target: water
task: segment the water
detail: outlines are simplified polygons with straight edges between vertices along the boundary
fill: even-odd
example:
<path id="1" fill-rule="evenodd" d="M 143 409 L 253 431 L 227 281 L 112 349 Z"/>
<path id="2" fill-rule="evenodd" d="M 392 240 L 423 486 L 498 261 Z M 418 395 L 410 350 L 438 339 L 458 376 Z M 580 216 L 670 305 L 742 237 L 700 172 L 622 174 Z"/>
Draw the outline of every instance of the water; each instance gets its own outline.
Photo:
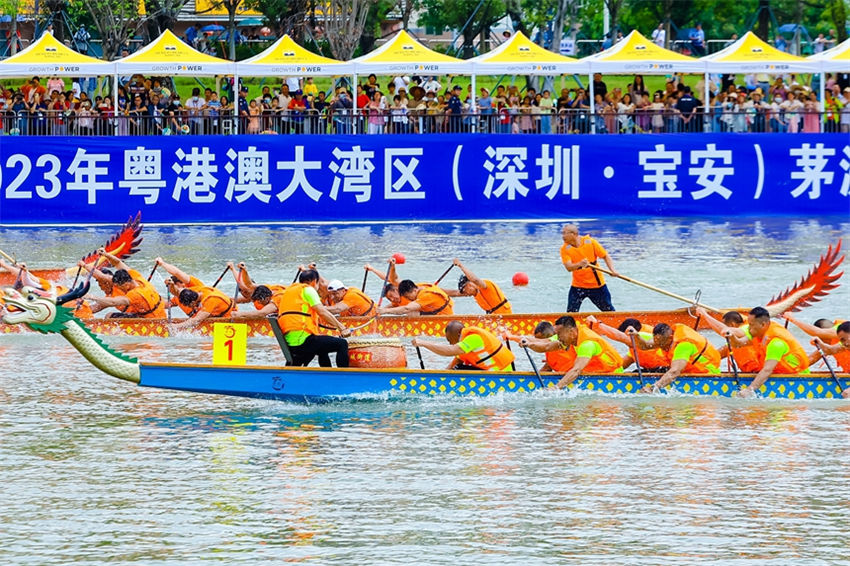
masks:
<path id="1" fill-rule="evenodd" d="M 136 388 L 96 372 L 58 336 L 0 335 L 0 560 L 5 564 L 277 564 L 288 561 L 315 564 L 846 564 L 845 546 L 850 500 L 845 490 L 850 406 L 840 400 L 815 402 L 576 395 L 545 392 L 480 399 L 366 401 L 309 406 Z M 455 256 L 507 289 L 516 311 L 554 311 L 564 307 L 568 280 L 558 260 L 559 226 L 546 224 L 450 225 L 422 226 L 146 229 L 142 250 L 131 262 L 144 273 L 158 254 L 206 280 L 215 280 L 225 259 L 246 260 L 257 281 L 290 281 L 296 264 L 315 260 L 326 274 L 359 286 L 363 262 L 379 263 L 395 251 L 407 254 L 402 277 L 435 279 Z M 753 223 L 698 221 L 585 222 L 581 228 L 601 238 L 622 273 L 687 296 L 701 288 L 703 302 L 720 307 L 761 304 L 804 274 L 831 242 L 850 233 L 850 220 L 780 219 Z M 62 231 L 0 230 L 0 247 L 42 268 L 67 263 L 100 245 L 102 228 Z M 122 350 L 150 361 L 208 361 L 208 339 L 182 336 L 173 340 L 109 338 Z M 677 308 L 672 300 L 615 280 L 610 286 L 618 309 Z M 803 312 L 803 319 L 847 317 L 848 292 L 844 286 Z M 249 358 L 265 364 L 280 361 L 271 339 L 259 339 L 250 345 Z M 519 290 L 509 287 L 512 273 L 528 271 L 532 284 Z M 459 300 L 458 312 L 477 312 L 469 300 Z M 374 296 L 380 284 L 375 278 L 369 288 Z"/>

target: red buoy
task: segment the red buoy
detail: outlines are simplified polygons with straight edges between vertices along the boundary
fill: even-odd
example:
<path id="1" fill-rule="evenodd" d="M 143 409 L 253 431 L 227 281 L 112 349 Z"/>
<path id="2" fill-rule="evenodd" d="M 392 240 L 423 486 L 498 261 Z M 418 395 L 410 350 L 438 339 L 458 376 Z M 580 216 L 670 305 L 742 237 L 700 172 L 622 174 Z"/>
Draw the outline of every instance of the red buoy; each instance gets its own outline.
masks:
<path id="1" fill-rule="evenodd" d="M 401 265 L 405 263 L 407 261 L 406 260 L 405 256 L 401 253 L 395 253 L 392 255 L 392 259 L 394 260 L 397 265 Z"/>
<path id="2" fill-rule="evenodd" d="M 528 285 L 529 281 L 528 275 L 524 272 L 518 272 L 513 275 L 512 281 L 513 285 L 518 286 L 523 286 Z"/>

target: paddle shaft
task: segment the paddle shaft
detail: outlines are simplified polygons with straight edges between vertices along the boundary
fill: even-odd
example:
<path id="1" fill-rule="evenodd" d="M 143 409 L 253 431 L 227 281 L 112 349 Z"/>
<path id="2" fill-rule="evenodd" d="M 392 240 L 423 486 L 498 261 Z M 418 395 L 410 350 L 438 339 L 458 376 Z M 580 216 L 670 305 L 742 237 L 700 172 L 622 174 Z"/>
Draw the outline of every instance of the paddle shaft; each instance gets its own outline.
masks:
<path id="1" fill-rule="evenodd" d="M 6 253 L 2 250 L 0 250 L 0 254 L 8 260 L 12 262 L 13 265 L 17 264 L 17 262 L 15 258 Z"/>
<path id="2" fill-rule="evenodd" d="M 512 351 L 509 340 L 505 340 L 505 346 L 507 347 L 508 351 L 512 353 Z M 515 361 L 511 361 L 511 370 L 516 372 L 516 368 Z"/>
<path id="3" fill-rule="evenodd" d="M 439 284 L 448 274 L 455 266 L 453 264 L 449 266 L 449 267 L 435 282 L 434 284 L 435 286 Z"/>
<path id="4" fill-rule="evenodd" d="M 537 368 L 536 364 L 533 360 L 533 358 L 527 346 L 522 346 L 526 354 L 534 372 L 538 380 L 539 384 L 541 388 L 545 388 L 542 378 Z"/>
<path id="5" fill-rule="evenodd" d="M 420 366 L 420 367 L 424 371 L 425 367 L 420 347 L 419 346 L 415 346 L 415 348 L 418 358 Z"/>
<path id="6" fill-rule="evenodd" d="M 590 264 L 588 267 L 612 276 L 617 277 L 623 280 L 678 300 L 692 305 L 701 307 L 709 311 L 722 314 L 721 310 L 695 301 L 685 297 L 659 288 L 623 275 L 616 275 L 609 270 L 597 265 Z"/>
<path id="7" fill-rule="evenodd" d="M 383 282 L 381 294 L 379 298 L 377 303 L 377 307 L 380 307 L 386 293 L 387 285 L 389 280 L 390 274 L 390 270 L 393 264 L 391 260 L 388 264 L 387 271 Z"/>
<path id="8" fill-rule="evenodd" d="M 641 367 L 638 356 L 638 351 L 636 343 L 636 339 L 634 334 L 630 334 L 632 353 L 637 370 L 638 376 L 641 383 L 641 387 L 644 387 L 644 380 Z"/>
<path id="9" fill-rule="evenodd" d="M 297 282 L 300 274 L 301 274 L 302 271 L 300 267 L 299 267 L 292 282 L 293 284 Z"/>
<path id="10" fill-rule="evenodd" d="M 735 384 L 736 389 L 740 388 L 739 381 L 739 372 L 737 364 L 734 357 L 731 342 L 731 338 L 728 336 L 726 336 L 726 340 L 728 351 L 728 356 L 733 372 Z"/>
<path id="11" fill-rule="evenodd" d="M 364 274 L 363 281 L 361 287 L 361 292 L 365 292 L 365 289 L 369 272 L 368 269 L 364 269 Z"/>
<path id="12" fill-rule="evenodd" d="M 216 280 L 212 286 L 214 288 L 216 288 L 219 283 L 227 272 L 228 272 L 230 268 L 228 265 L 223 271 L 220 275 Z M 238 281 L 237 283 L 237 288 L 238 286 Z"/>
<path id="13" fill-rule="evenodd" d="M 831 364 L 828 360 L 819 342 L 815 341 L 815 346 L 820 353 L 825 364 L 831 375 L 831 376 L 838 386 L 840 392 L 843 392 L 844 388 L 838 378 Z"/>
<path id="14" fill-rule="evenodd" d="M 236 288 L 235 290 L 233 300 L 235 306 L 240 290 L 239 282 L 242 271 L 242 267 L 237 270 L 236 279 Z"/>
<path id="15" fill-rule="evenodd" d="M 156 262 L 147 278 L 147 281 L 150 282 L 153 276 L 156 272 L 158 268 L 158 264 Z M 92 268 L 96 267 L 96 262 L 95 261 L 95 266 Z"/>

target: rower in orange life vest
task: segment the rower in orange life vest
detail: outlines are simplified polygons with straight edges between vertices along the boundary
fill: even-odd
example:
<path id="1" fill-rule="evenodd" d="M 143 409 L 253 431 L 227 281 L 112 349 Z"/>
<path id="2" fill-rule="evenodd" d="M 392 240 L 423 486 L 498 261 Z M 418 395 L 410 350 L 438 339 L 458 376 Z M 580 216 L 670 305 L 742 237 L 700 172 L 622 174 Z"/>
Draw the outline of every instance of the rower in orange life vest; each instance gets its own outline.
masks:
<path id="1" fill-rule="evenodd" d="M 275 300 L 278 297 L 286 290 L 286 286 L 280 285 L 258 285 L 254 287 L 250 298 L 256 310 L 252 311 L 246 310 L 241 311 L 235 310 L 231 311 L 230 316 L 233 321 L 240 320 L 264 318 L 278 312 Z"/>
<path id="2" fill-rule="evenodd" d="M 807 334 L 819 340 L 821 347 L 827 355 L 832 355 L 843 372 L 850 373 L 850 322 L 839 320 L 818 319 L 812 325 L 799 320 L 789 313 L 783 313 L 783 318 L 797 326 Z M 810 367 L 822 359 L 821 352 L 817 350 L 809 356 Z"/>
<path id="3" fill-rule="evenodd" d="M 442 344 L 415 338 L 411 341 L 414 346 L 421 346 L 441 356 L 453 357 L 448 369 L 466 370 L 509 371 L 515 356 L 508 350 L 497 336 L 488 330 L 477 327 L 468 327 L 458 321 L 451 321 L 446 325 L 445 336 L 449 344 Z"/>
<path id="4" fill-rule="evenodd" d="M 622 373 L 622 358 L 613 346 L 586 325 L 577 323 L 572 316 L 562 316 L 555 321 L 555 335 L 545 340 L 528 337 L 521 338 L 519 342 L 521 346 L 528 347 L 537 352 L 545 353 L 548 365 L 556 372 L 564 372 L 564 377 L 556 384 L 556 388 L 563 388 L 569 385 L 582 373 L 599 374 Z"/>
<path id="5" fill-rule="evenodd" d="M 152 284 L 145 279 L 139 272 L 131 269 L 120 259 L 101 248 L 99 253 L 108 260 L 116 269 L 112 276 L 113 289 L 112 296 L 90 298 L 93 305 L 92 310 L 96 312 L 104 308 L 113 307 L 119 309 L 121 313 L 112 313 L 109 318 L 165 318 L 164 302 Z"/>
<path id="6" fill-rule="evenodd" d="M 236 299 L 237 304 L 248 303 L 252 302 L 256 304 L 257 300 L 253 298 L 254 292 L 259 285 L 253 280 L 248 273 L 247 267 L 244 262 L 240 262 L 234 266 L 234 262 L 227 262 L 226 265 L 233 275 L 237 285 L 239 293 Z M 284 290 L 286 286 L 282 284 L 263 284 L 274 293 Z M 261 310 L 266 303 L 256 309 Z M 256 318 L 253 315 L 248 318 Z"/>
<path id="7" fill-rule="evenodd" d="M 433 285 L 417 284 L 410 280 L 403 280 L 399 285 L 398 291 L 403 299 L 407 299 L 409 303 L 395 307 L 383 307 L 377 310 L 381 314 L 406 314 L 415 316 L 420 315 L 453 315 L 453 303 L 443 290 Z"/>
<path id="8" fill-rule="evenodd" d="M 615 276 L 619 276 L 607 251 L 593 238 L 588 235 L 580 236 L 576 224 L 566 224 L 562 232 L 563 244 L 560 251 L 561 259 L 565 267 L 572 275 L 572 284 L 569 291 L 567 312 L 578 312 L 585 298 L 590 299 L 593 304 L 602 311 L 614 311 L 611 296 L 602 273 L 587 266 L 597 264 L 598 259 L 604 259 L 609 269 Z"/>
<path id="9" fill-rule="evenodd" d="M 803 348 L 787 329 L 780 324 L 771 321 L 770 311 L 762 307 L 756 307 L 748 312 L 748 327 L 734 328 L 726 327 L 723 334 L 730 337 L 733 344 L 743 345 L 751 344 L 755 346 L 761 367 L 750 385 L 742 390 L 739 394 L 743 396 L 751 396 L 762 386 L 773 373 L 788 374 L 809 373 L 809 360 Z"/>
<path id="10" fill-rule="evenodd" d="M 594 316 L 590 315 L 585 320 L 591 328 L 601 335 L 626 345 L 629 349 L 629 353 L 623 361 L 622 369 L 628 369 L 634 362 L 631 337 L 625 333 L 630 328 L 637 330 L 646 343 L 652 342 L 653 327 L 643 324 L 639 320 L 632 318 L 626 319 L 616 328 L 600 322 Z M 658 348 L 648 349 L 636 348 L 637 363 L 643 371 L 652 372 L 665 372 L 670 368 L 665 353 Z"/>
<path id="11" fill-rule="evenodd" d="M 842 321 L 835 329 L 838 343 L 826 343 L 818 336 L 813 339 L 813 344 L 817 343 L 826 355 L 832 355 L 841 368 L 843 372 L 850 373 L 850 321 Z M 812 355 L 812 363 L 821 359 L 821 354 L 819 350 Z M 850 398 L 850 386 L 842 391 L 843 398 Z"/>
<path id="12" fill-rule="evenodd" d="M 235 301 L 229 296 L 215 288 L 205 286 L 193 289 L 185 288 L 180 291 L 177 304 L 189 318 L 185 321 L 171 325 L 171 329 L 178 330 L 194 327 L 209 318 L 217 318 L 228 317 L 236 308 Z"/>
<path id="13" fill-rule="evenodd" d="M 391 306 L 396 307 L 405 304 L 398 290 L 398 286 L 400 282 L 396 266 L 396 257 L 391 257 L 388 263 L 389 267 L 387 274 L 381 271 L 368 264 L 364 264 L 364 269 L 368 272 L 372 272 L 382 281 L 386 281 L 386 285 L 383 291 L 383 296 L 389 301 Z"/>
<path id="14" fill-rule="evenodd" d="M 671 328 L 667 323 L 659 323 L 653 329 L 653 334 L 651 343 L 644 340 L 639 331 L 631 327 L 626 330 L 627 334 L 635 336 L 636 344 L 638 348 L 647 350 L 660 349 L 665 355 L 669 369 L 652 385 L 646 385 L 641 392 L 657 392 L 671 383 L 684 372 L 690 374 L 720 374 L 720 354 L 707 339 L 696 331 L 683 324 L 676 324 Z"/>
<path id="15" fill-rule="evenodd" d="M 756 373 L 761 369 L 762 365 L 756 346 L 751 343 L 744 344 L 730 339 L 732 349 L 729 364 L 731 369 L 732 359 L 742 373 Z M 697 307 L 695 311 L 699 318 L 720 335 L 725 336 L 726 328 L 740 328 L 743 332 L 747 332 L 748 328 L 742 315 L 735 311 L 727 311 L 722 318 L 722 323 L 714 318 L 702 307 Z M 719 350 L 721 359 L 730 357 L 728 345 L 724 344 Z"/>
<path id="16" fill-rule="evenodd" d="M 166 285 L 173 296 L 172 306 L 177 305 L 177 299 L 184 288 L 196 291 L 205 287 L 204 283 L 199 279 L 186 273 L 175 266 L 164 261 L 160 256 L 155 259 L 156 265 L 162 267 L 169 273 L 170 277 L 165 280 Z"/>
<path id="17" fill-rule="evenodd" d="M 328 307 L 329 312 L 339 316 L 373 316 L 376 312 L 375 302 L 359 289 L 346 287 L 340 280 L 333 280 L 328 283 L 327 289 L 329 301 L 332 305 Z"/>
<path id="18" fill-rule="evenodd" d="M 284 292 L 273 298 L 278 310 L 278 323 L 293 357 L 293 366 L 306 366 L 317 356 L 321 367 L 331 367 L 329 353 L 336 352 L 336 367 L 349 367 L 348 343 L 344 338 L 352 333 L 334 317 L 322 303 L 317 290 L 319 283 L 319 273 L 309 268 L 300 273 L 299 282 L 288 286 Z M 319 335 L 319 317 L 340 331 L 343 338 L 323 335 Z"/>
<path id="19" fill-rule="evenodd" d="M 500 288 L 493 281 L 479 278 L 462 264 L 460 260 L 455 258 L 452 263 L 461 269 L 463 273 L 458 282 L 458 290 L 442 289 L 450 297 L 472 296 L 482 309 L 488 314 L 512 314 L 512 309 L 511 305 Z"/>

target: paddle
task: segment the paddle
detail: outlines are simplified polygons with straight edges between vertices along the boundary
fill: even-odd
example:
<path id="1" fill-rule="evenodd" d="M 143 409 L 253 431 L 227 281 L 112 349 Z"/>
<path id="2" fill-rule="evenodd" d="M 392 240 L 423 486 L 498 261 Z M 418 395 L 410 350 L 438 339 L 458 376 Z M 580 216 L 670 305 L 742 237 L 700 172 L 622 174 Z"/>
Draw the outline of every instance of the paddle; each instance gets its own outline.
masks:
<path id="1" fill-rule="evenodd" d="M 242 270 L 241 266 L 237 271 L 236 278 L 236 288 L 234 293 L 233 302 L 235 306 L 240 290 L 239 283 L 239 279 L 241 275 L 242 271 Z"/>
<path id="2" fill-rule="evenodd" d="M 147 281 L 150 282 L 153 276 L 156 272 L 159 264 L 155 262 L 155 264 L 152 269 L 148 277 L 147 276 Z"/>
<path id="3" fill-rule="evenodd" d="M 530 353 L 528 347 L 522 344 L 522 348 L 524 349 L 530 363 L 536 376 L 540 386 L 542 389 L 546 389 L 544 383 L 531 354 Z"/>
<path id="4" fill-rule="evenodd" d="M 420 347 L 417 345 L 415 348 L 419 360 L 420 368 L 424 371 L 425 367 Z"/>
<path id="5" fill-rule="evenodd" d="M 6 253 L 2 250 L 0 250 L 0 254 L 8 260 L 12 262 L 13 265 L 17 265 L 17 263 L 16 258 L 13 257 Z"/>
<path id="6" fill-rule="evenodd" d="M 612 276 L 617 277 L 623 280 L 678 300 L 694 306 L 698 306 L 710 311 L 717 313 L 724 313 L 720 309 L 714 308 L 685 297 L 659 288 L 623 275 L 616 275 L 612 272 L 602 267 L 591 264 L 587 266 Z"/>
<path id="7" fill-rule="evenodd" d="M 297 282 L 300 275 L 302 271 L 301 267 L 299 267 L 292 282 L 293 284 Z"/>
<path id="8" fill-rule="evenodd" d="M 361 292 L 365 292 L 365 289 L 369 272 L 368 269 L 364 269 L 364 276 L 363 281 L 361 287 Z"/>
<path id="9" fill-rule="evenodd" d="M 645 387 L 644 380 L 641 367 L 638 356 L 636 343 L 635 334 L 629 334 L 631 340 L 632 354 L 633 355 L 639 378 L 641 384 L 641 388 Z"/>
<path id="10" fill-rule="evenodd" d="M 512 351 L 509 340 L 505 339 L 505 346 L 507 347 L 508 351 L 512 353 Z M 511 369 L 512 371 L 516 371 L 515 361 L 511 361 Z"/>
<path id="11" fill-rule="evenodd" d="M 726 340 L 728 351 L 728 357 L 733 371 L 734 381 L 735 386 L 736 390 L 740 389 L 739 378 L 739 372 L 737 364 L 734 358 L 733 351 L 731 343 L 731 338 L 727 334 Z"/>
<path id="12" fill-rule="evenodd" d="M 377 307 L 379 308 L 385 296 L 388 283 L 390 275 L 390 270 L 393 264 L 392 261 L 389 261 L 387 270 L 382 287 L 381 294 L 377 303 Z"/>
<path id="13" fill-rule="evenodd" d="M 435 281 L 434 286 L 438 285 L 455 266 L 454 264 L 453 264 L 449 266 L 449 268 Z"/>
<path id="14" fill-rule="evenodd" d="M 839 387 L 839 392 L 842 393 L 844 389 L 841 383 L 837 377 L 835 372 L 831 364 L 828 360 L 821 346 L 819 341 L 815 338 L 814 344 L 817 349 L 820 353 L 822 357 L 822 359 L 830 373 L 833 379 Z"/>
<path id="15" fill-rule="evenodd" d="M 71 287 L 72 291 L 76 286 L 77 282 L 78 282 L 82 267 L 83 266 L 79 265 L 73 282 Z"/>
<path id="16" fill-rule="evenodd" d="M 216 288 L 219 283 L 227 272 L 230 270 L 230 266 L 227 266 L 216 280 L 212 286 L 214 288 Z M 238 286 L 238 281 L 237 283 L 237 288 Z M 238 280 L 238 275 L 237 278 Z"/>

